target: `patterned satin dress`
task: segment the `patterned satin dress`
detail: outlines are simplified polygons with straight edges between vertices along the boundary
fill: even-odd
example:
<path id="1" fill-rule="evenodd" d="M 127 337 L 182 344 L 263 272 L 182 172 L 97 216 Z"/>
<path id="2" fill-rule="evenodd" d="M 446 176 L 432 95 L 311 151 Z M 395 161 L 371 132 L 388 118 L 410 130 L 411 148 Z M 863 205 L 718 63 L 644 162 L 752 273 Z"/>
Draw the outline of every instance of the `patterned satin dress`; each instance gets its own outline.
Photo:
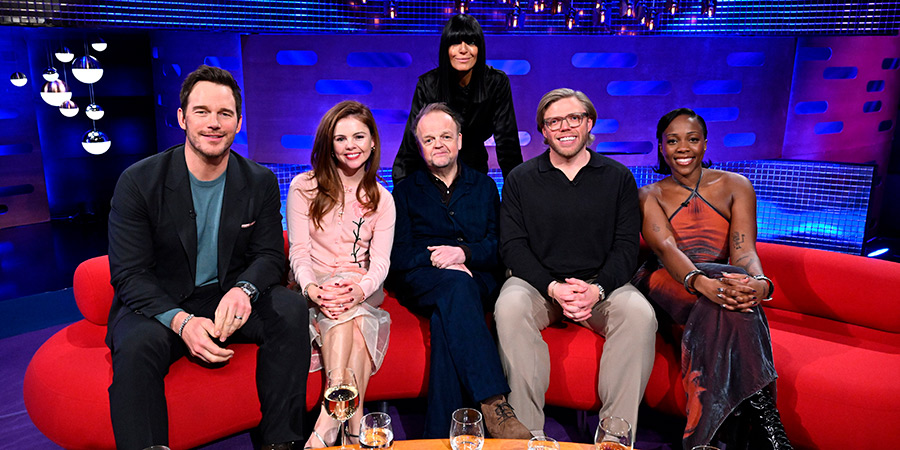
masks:
<path id="1" fill-rule="evenodd" d="M 684 389 L 687 394 L 687 421 L 683 438 L 684 449 L 710 443 L 721 424 L 745 399 L 773 382 L 777 376 L 774 368 L 769 330 L 763 309 L 759 306 L 752 308 L 752 313 L 731 312 L 700 295 L 691 295 L 684 289 L 682 280 L 674 280 L 654 255 L 638 270 L 633 282 L 657 308 L 662 310 L 675 324 L 684 326 L 681 341 L 681 367 Z M 691 194 L 669 218 L 678 247 L 701 270 L 709 277 L 718 278 L 723 272 L 746 273 L 744 269 L 727 264 L 729 251 L 728 238 L 730 222 L 694 189 L 681 185 Z"/>

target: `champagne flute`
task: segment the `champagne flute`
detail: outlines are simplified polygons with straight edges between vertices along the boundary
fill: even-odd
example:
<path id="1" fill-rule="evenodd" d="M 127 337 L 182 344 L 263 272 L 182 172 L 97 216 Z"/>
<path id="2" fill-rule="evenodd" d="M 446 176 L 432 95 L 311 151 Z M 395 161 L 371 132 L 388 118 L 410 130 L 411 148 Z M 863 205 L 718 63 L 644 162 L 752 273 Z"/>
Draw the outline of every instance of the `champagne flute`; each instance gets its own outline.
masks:
<path id="1" fill-rule="evenodd" d="M 453 450 L 481 450 L 484 443 L 484 427 L 481 413 L 475 409 L 469 408 L 460 408 L 453 412 L 451 420 L 450 433 L 450 442 Z"/>
<path id="2" fill-rule="evenodd" d="M 692 450 L 719 450 L 719 448 L 711 445 L 700 445 L 692 447 Z"/>
<path id="3" fill-rule="evenodd" d="M 387 413 L 377 412 L 372 412 L 362 417 L 360 425 L 359 436 L 359 444 L 361 449 L 393 449 L 393 433 L 391 423 L 391 418 Z"/>
<path id="4" fill-rule="evenodd" d="M 332 418 L 341 422 L 340 428 L 341 440 L 341 450 L 349 449 L 346 445 L 346 421 L 353 416 L 359 405 L 359 399 L 357 383 L 353 370 L 349 368 L 329 369 L 327 376 L 327 384 L 323 402 L 325 409 Z"/>
<path id="5" fill-rule="evenodd" d="M 626 420 L 619 417 L 611 416 L 601 419 L 595 435 L 595 446 L 596 450 L 633 450 L 633 438 L 631 425 Z"/>

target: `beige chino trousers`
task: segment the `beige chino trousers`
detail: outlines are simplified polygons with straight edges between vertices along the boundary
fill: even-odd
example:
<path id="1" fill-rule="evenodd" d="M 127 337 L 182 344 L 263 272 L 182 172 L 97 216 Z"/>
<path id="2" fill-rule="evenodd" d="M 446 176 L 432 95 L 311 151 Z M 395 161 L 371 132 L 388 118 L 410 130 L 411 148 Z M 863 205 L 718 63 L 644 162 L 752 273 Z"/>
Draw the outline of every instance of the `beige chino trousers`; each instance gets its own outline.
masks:
<path id="1" fill-rule="evenodd" d="M 629 283 L 608 294 L 607 298 L 593 307 L 591 317 L 580 324 L 605 337 L 600 364 L 597 391 L 602 404 L 599 417 L 617 416 L 628 420 L 636 434 L 638 413 L 638 407 L 649 379 L 655 355 L 655 338 L 657 322 L 653 308 L 641 293 Z M 494 313 L 498 334 L 500 359 L 511 389 L 508 399 L 515 411 L 519 420 L 535 434 L 543 434 L 545 394 L 549 386 L 550 362 L 549 350 L 540 333 L 544 328 L 564 318 L 560 304 L 545 299 L 536 289 L 523 279 L 511 276 L 502 286 Z"/>

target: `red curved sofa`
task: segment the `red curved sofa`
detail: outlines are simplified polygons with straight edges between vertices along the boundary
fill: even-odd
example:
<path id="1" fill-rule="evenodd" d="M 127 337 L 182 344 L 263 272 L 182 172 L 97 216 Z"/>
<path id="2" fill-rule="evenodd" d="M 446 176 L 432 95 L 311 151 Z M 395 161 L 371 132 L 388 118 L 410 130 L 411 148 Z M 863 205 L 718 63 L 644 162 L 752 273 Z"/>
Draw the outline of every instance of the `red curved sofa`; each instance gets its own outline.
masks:
<path id="1" fill-rule="evenodd" d="M 836 449 L 853 446 L 879 446 L 900 441 L 900 310 L 894 287 L 900 284 L 900 264 L 823 251 L 772 244 L 759 244 L 759 252 L 769 275 L 779 288 L 774 300 L 767 305 L 776 367 L 779 373 L 778 403 L 788 434 L 798 448 Z M 104 343 L 107 315 L 112 298 L 107 257 L 98 257 L 81 263 L 74 276 L 75 298 L 85 319 L 68 326 L 50 338 L 34 355 L 24 379 L 24 400 L 31 419 L 41 432 L 62 447 L 92 449 L 114 448 L 107 393 L 111 379 L 110 354 Z M 232 345 L 236 355 L 222 368 L 207 369 L 185 359 L 176 361 L 166 379 L 171 447 L 177 449 L 197 446 L 258 425 L 260 415 L 254 380 L 255 345 Z M 595 387 L 603 338 L 573 324 L 562 324 L 543 331 L 551 350 L 551 384 L 546 396 L 548 404 L 582 410 L 599 410 Z M 392 317 L 391 342 L 382 369 L 371 379 L 366 400 L 382 400 L 423 397 L 427 386 L 428 322 L 400 306 L 390 295 L 383 304 Z M 683 415 L 684 395 L 680 380 L 678 343 L 668 343 L 658 336 L 655 364 L 644 400 L 649 406 L 674 415 Z M 312 410 L 322 392 L 322 374 L 310 374 L 306 405 Z M 226 383 L 233 396 L 214 395 Z M 210 395 L 196 395 L 201 389 Z"/>

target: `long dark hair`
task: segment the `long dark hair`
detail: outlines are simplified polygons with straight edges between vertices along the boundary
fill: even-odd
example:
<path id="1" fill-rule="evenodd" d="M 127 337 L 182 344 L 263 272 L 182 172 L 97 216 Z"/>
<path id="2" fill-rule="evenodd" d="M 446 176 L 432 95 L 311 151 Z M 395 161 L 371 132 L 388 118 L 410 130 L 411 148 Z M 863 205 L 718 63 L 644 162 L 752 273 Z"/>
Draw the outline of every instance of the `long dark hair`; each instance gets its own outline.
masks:
<path id="1" fill-rule="evenodd" d="M 679 116 L 686 116 L 690 118 L 696 119 L 701 126 L 704 139 L 707 139 L 708 133 L 706 122 L 702 117 L 690 108 L 679 108 L 669 112 L 660 118 L 657 125 L 656 136 L 658 140 L 657 156 L 658 158 L 658 166 L 655 170 L 655 172 L 666 175 L 671 175 L 671 169 L 665 161 L 661 151 L 663 143 L 663 134 L 670 124 Z M 702 167 L 707 168 L 712 165 L 711 160 L 702 162 Z"/>
<path id="2" fill-rule="evenodd" d="M 373 150 L 364 167 L 365 172 L 356 196 L 361 205 L 371 213 L 375 211 L 380 199 L 377 178 L 377 171 L 380 166 L 380 140 L 374 118 L 368 107 L 356 101 L 343 101 L 331 108 L 322 118 L 317 130 L 311 156 L 311 163 L 316 181 L 315 196 L 310 204 L 309 215 L 315 227 L 321 229 L 321 219 L 337 204 L 344 201 L 344 190 L 333 154 L 334 131 L 338 121 L 347 117 L 354 117 L 366 125 L 373 139 Z"/>
<path id="3" fill-rule="evenodd" d="M 472 70 L 472 77 L 469 85 L 473 88 L 479 99 L 483 95 L 483 81 L 486 64 L 486 53 L 484 35 L 481 26 L 474 17 L 464 14 L 459 14 L 452 17 L 446 24 L 442 32 L 439 49 L 439 82 L 440 100 L 446 102 L 450 101 L 450 87 L 458 82 L 455 69 L 451 66 L 449 56 L 449 48 L 454 45 L 466 42 L 478 48 L 476 63 Z"/>

